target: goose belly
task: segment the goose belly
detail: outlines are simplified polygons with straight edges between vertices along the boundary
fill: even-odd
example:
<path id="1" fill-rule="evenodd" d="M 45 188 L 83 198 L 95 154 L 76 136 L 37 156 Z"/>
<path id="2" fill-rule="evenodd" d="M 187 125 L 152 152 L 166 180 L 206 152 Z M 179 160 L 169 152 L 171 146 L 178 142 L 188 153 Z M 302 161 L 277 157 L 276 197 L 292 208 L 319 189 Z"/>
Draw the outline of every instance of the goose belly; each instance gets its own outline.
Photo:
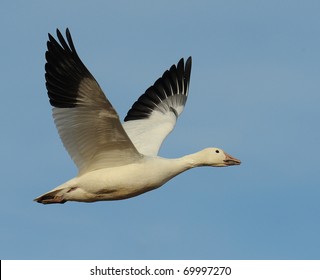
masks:
<path id="1" fill-rule="evenodd" d="M 140 164 L 133 164 L 124 166 L 102 169 L 90 172 L 79 177 L 75 178 L 74 184 L 79 188 L 78 193 L 85 192 L 87 193 L 88 201 L 126 199 L 157 188 L 161 186 L 177 174 L 169 167 L 159 162 L 158 163 Z M 77 190 L 74 193 L 70 192 L 70 195 L 77 196 Z M 71 196 L 68 200 L 72 200 Z"/>

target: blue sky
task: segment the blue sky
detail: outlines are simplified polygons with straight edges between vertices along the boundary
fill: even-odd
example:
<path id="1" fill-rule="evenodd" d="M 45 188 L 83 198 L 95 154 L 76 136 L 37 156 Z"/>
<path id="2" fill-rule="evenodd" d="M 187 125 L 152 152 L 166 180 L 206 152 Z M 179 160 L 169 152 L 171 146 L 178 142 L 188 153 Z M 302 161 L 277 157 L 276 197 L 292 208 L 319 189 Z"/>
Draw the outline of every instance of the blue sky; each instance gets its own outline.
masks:
<path id="1" fill-rule="evenodd" d="M 1 204 L 0 259 L 320 259 L 320 148 L 320 94 L 320 1 L 300 1 L 138 1 L 12 1 L 2 0 L 0 6 L 1 56 L 1 156 Z M 81 203 L 67 203 L 63 205 L 39 205 L 32 199 L 75 176 L 77 170 L 63 147 L 53 123 L 44 81 L 44 69 L 47 34 L 70 27 L 79 55 L 95 77 L 122 118 L 135 100 L 169 67 L 181 58 L 192 55 L 193 61 L 189 98 L 185 109 L 174 131 L 166 140 L 159 155 L 167 157 L 178 157 L 209 146 L 219 146 L 243 162 L 241 166 L 225 168 L 200 168 L 189 171 L 175 178 L 159 189 L 128 200 L 87 204 Z"/>

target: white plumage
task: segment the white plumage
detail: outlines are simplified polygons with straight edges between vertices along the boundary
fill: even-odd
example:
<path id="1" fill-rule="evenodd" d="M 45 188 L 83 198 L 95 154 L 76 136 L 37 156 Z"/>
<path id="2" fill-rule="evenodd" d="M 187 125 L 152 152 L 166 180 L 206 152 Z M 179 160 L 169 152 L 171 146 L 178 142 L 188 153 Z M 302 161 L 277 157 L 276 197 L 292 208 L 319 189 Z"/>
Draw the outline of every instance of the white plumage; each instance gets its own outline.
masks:
<path id="1" fill-rule="evenodd" d="M 191 67 L 191 56 L 186 61 L 182 59 L 168 70 L 136 101 L 128 112 L 122 125 L 117 113 L 108 100 L 94 78 L 80 59 L 75 49 L 69 30 L 66 29 L 66 42 L 61 33 L 57 29 L 58 42 L 49 33 L 48 50 L 46 54 L 46 85 L 50 102 L 53 107 L 53 117 L 60 136 L 65 147 L 80 171 L 76 177 L 35 199 L 35 201 L 46 204 L 53 203 L 63 203 L 67 201 L 93 202 L 103 200 L 113 200 L 129 198 L 159 187 L 175 176 L 188 169 L 199 166 L 226 166 L 237 165 L 241 162 L 217 148 L 207 148 L 197 153 L 176 159 L 166 159 L 158 156 L 158 152 L 164 139 L 173 129 L 179 116 L 182 112 L 188 96 Z"/>

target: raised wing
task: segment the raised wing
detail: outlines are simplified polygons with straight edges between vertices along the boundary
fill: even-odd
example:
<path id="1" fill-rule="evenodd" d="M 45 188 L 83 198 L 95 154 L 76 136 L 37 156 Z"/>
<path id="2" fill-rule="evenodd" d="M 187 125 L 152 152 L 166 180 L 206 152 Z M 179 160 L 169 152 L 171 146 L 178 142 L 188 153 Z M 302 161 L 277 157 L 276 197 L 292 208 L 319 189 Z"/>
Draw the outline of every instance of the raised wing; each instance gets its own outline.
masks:
<path id="1" fill-rule="evenodd" d="M 69 30 L 67 28 L 66 33 L 67 43 L 58 29 L 57 34 L 60 44 L 49 34 L 49 40 L 47 43 L 46 61 L 45 70 L 46 85 L 51 105 L 54 106 L 53 113 L 54 120 L 60 136 L 65 147 L 79 169 L 79 174 L 98 169 L 109 167 L 125 165 L 135 161 L 141 157 L 140 153 L 136 149 L 121 125 L 118 115 L 94 78 L 80 59 L 75 49 Z"/>
<path id="2" fill-rule="evenodd" d="M 168 70 L 150 87 L 139 98 L 128 112 L 124 120 L 123 126 L 133 143 L 140 153 L 147 155 L 153 156 L 157 155 L 163 141 L 166 137 L 173 129 L 176 123 L 178 116 L 182 113 L 187 99 L 191 72 L 191 67 L 192 61 L 190 56 L 185 63 L 183 58 L 179 61 L 177 65 L 174 65 Z"/>

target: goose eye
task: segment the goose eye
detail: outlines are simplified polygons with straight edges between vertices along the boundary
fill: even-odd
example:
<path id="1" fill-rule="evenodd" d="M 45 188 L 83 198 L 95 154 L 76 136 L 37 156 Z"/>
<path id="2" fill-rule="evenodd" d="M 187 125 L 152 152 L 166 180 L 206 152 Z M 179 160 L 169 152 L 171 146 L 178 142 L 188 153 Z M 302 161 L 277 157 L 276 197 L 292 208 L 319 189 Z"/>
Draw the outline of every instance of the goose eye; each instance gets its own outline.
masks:
<path id="1" fill-rule="evenodd" d="M 221 151 L 217 150 L 214 152 L 218 153 Z"/>

